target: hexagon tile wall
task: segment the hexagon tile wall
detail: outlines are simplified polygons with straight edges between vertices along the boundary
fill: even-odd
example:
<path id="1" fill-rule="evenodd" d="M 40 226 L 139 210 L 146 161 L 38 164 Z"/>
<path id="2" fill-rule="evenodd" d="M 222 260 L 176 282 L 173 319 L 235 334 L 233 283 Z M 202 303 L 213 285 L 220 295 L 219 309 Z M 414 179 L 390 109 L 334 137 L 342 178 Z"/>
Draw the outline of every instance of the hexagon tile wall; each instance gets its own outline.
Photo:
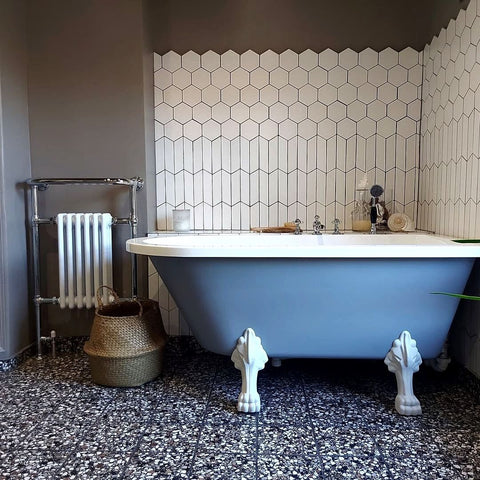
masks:
<path id="1" fill-rule="evenodd" d="M 183 55 L 172 52 L 155 56 L 155 123 L 157 202 L 157 225 L 159 230 L 171 230 L 171 212 L 173 208 L 191 208 L 193 227 L 198 230 L 247 230 L 254 226 L 276 226 L 300 217 L 309 229 L 316 213 L 329 229 L 334 218 L 340 218 L 343 228 L 350 229 L 355 186 L 366 171 L 370 184 L 379 183 L 385 187 L 385 197 L 389 210 L 405 212 L 415 219 L 419 152 L 422 70 L 422 53 L 409 48 L 398 52 L 388 48 L 380 52 L 367 49 L 358 53 L 348 49 L 339 53 L 329 50 L 318 53 L 308 50 L 299 54 L 289 50 L 279 54 L 269 51 L 260 54 L 250 51 L 240 54 L 230 51 L 220 54 L 210 51 L 200 55 L 191 51 Z M 188 329 L 178 318 L 178 310 L 163 284 L 151 267 L 150 290 L 160 302 L 169 334 L 187 333 Z"/>
<path id="2" fill-rule="evenodd" d="M 176 207 L 192 209 L 194 229 L 248 229 L 254 226 L 276 226 L 300 217 L 309 229 L 316 213 L 328 227 L 336 216 L 348 230 L 351 226 L 350 216 L 356 183 L 366 171 L 370 182 L 383 185 L 389 208 L 415 217 L 422 73 L 422 54 L 410 48 L 397 52 L 389 48 L 380 52 L 367 49 L 359 53 L 349 49 L 338 54 L 329 49 L 318 54 L 309 50 L 299 54 L 289 50 L 279 54 L 269 51 L 260 54 L 250 51 L 240 54 L 230 51 L 220 54 L 210 51 L 200 55 L 190 51 L 183 55 L 172 52 L 155 56 L 155 105 L 158 230 L 171 229 L 171 210 Z"/>

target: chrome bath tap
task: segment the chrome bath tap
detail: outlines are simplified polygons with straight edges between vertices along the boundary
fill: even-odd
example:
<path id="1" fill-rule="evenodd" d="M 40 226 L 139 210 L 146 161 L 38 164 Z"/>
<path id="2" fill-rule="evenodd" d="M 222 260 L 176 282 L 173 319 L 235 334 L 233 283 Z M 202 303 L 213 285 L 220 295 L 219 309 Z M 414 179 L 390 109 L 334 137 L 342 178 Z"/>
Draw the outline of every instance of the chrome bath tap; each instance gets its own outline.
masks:
<path id="1" fill-rule="evenodd" d="M 321 229 L 322 230 L 324 229 L 324 225 L 319 221 L 319 216 L 317 215 L 315 215 L 313 225 L 313 234 L 316 235 L 321 235 L 322 233 Z"/>

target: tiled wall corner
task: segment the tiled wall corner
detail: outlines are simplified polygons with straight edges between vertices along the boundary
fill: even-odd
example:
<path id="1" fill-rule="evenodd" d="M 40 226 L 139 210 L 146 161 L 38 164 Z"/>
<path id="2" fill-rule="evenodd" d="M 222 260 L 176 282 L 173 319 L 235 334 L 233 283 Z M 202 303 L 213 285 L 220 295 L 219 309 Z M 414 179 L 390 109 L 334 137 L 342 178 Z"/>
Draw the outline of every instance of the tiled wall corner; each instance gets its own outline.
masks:
<path id="1" fill-rule="evenodd" d="M 422 54 L 410 48 L 398 52 L 388 48 L 380 52 L 369 49 L 359 52 L 348 49 L 339 53 L 328 49 L 319 53 L 308 50 L 298 54 L 290 50 L 280 53 L 247 51 L 240 54 L 230 50 L 222 54 L 209 51 L 201 55 L 191 51 L 181 55 L 171 51 L 154 59 L 155 79 L 155 133 L 157 201 L 157 225 L 159 230 L 172 230 L 171 212 L 173 208 L 190 208 L 193 212 L 193 228 L 209 230 L 247 230 L 255 226 L 276 226 L 300 217 L 308 229 L 317 213 L 329 229 L 335 216 L 341 220 L 343 228 L 350 229 L 355 186 L 366 171 L 370 183 L 384 186 L 387 206 L 391 212 L 405 212 L 415 219 L 418 176 L 422 70 Z M 180 332 L 185 329 L 175 320 L 178 312 L 161 281 L 157 287 L 151 274 L 152 290 L 158 289 L 169 329 Z"/>
<path id="2" fill-rule="evenodd" d="M 422 102 L 419 203 L 417 224 L 419 228 L 461 238 L 478 238 L 480 234 L 480 74 L 480 0 L 471 0 L 466 10 L 461 10 L 457 18 L 441 31 L 424 50 L 424 74 Z M 458 358 L 473 372 L 480 376 L 480 323 L 476 320 L 479 308 L 475 305 L 461 305 L 457 313 L 451 338 L 453 350 Z M 467 287 L 467 293 L 479 295 L 477 265 Z"/>

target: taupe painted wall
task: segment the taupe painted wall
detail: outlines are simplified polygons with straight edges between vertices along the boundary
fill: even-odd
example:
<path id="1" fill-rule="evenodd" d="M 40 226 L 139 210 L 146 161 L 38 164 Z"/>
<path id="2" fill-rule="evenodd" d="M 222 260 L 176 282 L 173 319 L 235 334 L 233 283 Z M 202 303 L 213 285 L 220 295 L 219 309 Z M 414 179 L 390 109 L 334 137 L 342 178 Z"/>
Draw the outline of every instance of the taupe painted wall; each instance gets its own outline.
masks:
<path id="1" fill-rule="evenodd" d="M 30 174 L 27 91 L 27 48 L 25 18 L 26 5 L 24 0 L 3 0 L 0 4 L 0 360 L 12 358 L 32 341 L 33 331 L 28 312 L 29 302 L 26 231 L 25 226 L 26 218 L 23 186 L 21 184 Z"/>
<path id="2" fill-rule="evenodd" d="M 447 25 L 451 18 L 455 18 L 460 8 L 466 8 L 469 0 L 347 0 L 337 1 L 315 0 L 212 0 L 205 1 L 187 0 L 150 0 L 154 48 L 159 55 L 171 50 L 182 54 L 189 50 L 201 53 L 210 50 L 220 53 L 230 49 L 240 53 L 250 49 L 260 53 L 270 48 L 278 53 L 288 49 L 299 52 L 309 49 L 321 51 L 327 48 L 339 51 L 349 48 L 359 51 L 368 47 L 379 50 L 389 47 L 400 50 L 408 46 L 421 50 L 442 27 Z"/>
<path id="3" fill-rule="evenodd" d="M 152 108 L 152 56 L 145 27 L 143 1 L 115 0 L 68 2 L 61 0 L 29 0 L 28 5 L 29 63 L 29 97 L 32 177 L 147 177 L 147 161 L 153 163 L 152 121 L 149 112 Z M 53 187 L 40 195 L 41 216 L 52 216 L 61 211 L 108 211 L 117 216 L 127 216 L 129 212 L 128 189 L 95 187 Z M 55 307 L 44 307 L 44 332 L 54 327 L 60 336 L 88 334 L 92 313 L 64 312 Z M 46 273 L 42 287 L 44 296 L 58 296 L 56 242 L 54 229 L 46 226 L 42 231 L 42 271 Z M 115 287 L 121 296 L 130 295 L 130 278 L 129 255 L 124 252 L 129 230 L 127 226 L 117 226 L 114 240 L 114 262 Z M 138 194 L 139 220 L 139 234 L 144 234 L 149 228 L 147 221 L 147 206 L 150 196 L 152 209 L 154 204 L 154 191 L 150 184 Z M 141 293 L 146 291 L 146 275 L 142 275 Z"/>

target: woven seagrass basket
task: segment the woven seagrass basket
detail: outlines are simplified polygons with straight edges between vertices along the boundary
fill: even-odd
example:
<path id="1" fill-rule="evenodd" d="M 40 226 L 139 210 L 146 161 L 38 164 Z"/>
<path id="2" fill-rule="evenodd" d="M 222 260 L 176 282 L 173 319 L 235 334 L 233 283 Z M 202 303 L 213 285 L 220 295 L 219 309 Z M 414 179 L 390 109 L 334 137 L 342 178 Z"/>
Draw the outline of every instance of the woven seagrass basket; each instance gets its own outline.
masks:
<path id="1" fill-rule="evenodd" d="M 89 339 L 83 347 L 89 358 L 92 379 L 95 383 L 107 386 L 128 387 L 139 386 L 154 379 L 161 373 L 163 361 L 163 353 L 167 338 L 164 328 L 158 303 L 152 300 L 120 300 L 115 292 L 109 287 L 99 287 L 110 289 L 115 299 L 113 303 L 104 306 L 98 291 L 97 295 L 98 307 L 96 311 Z"/>

